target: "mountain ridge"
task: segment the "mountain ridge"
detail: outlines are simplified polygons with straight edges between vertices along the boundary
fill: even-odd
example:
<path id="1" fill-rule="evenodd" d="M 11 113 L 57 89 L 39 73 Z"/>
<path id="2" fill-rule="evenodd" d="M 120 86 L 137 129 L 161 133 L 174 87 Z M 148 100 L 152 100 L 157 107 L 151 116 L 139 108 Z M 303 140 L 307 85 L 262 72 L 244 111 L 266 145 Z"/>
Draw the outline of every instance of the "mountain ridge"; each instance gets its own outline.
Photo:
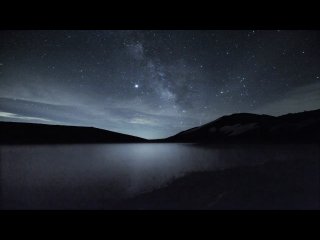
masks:
<path id="1" fill-rule="evenodd" d="M 33 123 L 9 122 L 0 122 L 0 133 L 1 131 L 0 143 L 7 144 L 34 143 L 38 144 L 43 143 L 102 143 L 125 143 L 144 142 L 147 140 L 142 138 L 93 127 L 75 126 L 57 125 L 53 125 Z"/>
<path id="2" fill-rule="evenodd" d="M 320 109 L 316 110 L 295 113 L 291 113 L 279 116 L 273 116 L 264 114 L 242 113 L 237 113 L 223 116 L 213 121 L 203 125 L 186 130 L 165 139 L 168 142 L 252 142 L 290 142 L 294 141 L 313 142 L 320 141 Z"/>
<path id="3" fill-rule="evenodd" d="M 0 121 L 0 143 L 16 144 L 23 143 L 103 143 L 133 143 L 137 142 L 150 143 L 171 143 L 175 142 L 198 143 L 247 143 L 258 142 L 262 143 L 267 142 L 320 142 L 320 109 L 295 113 L 290 113 L 279 116 L 273 116 L 264 114 L 244 113 L 236 113 L 223 116 L 203 125 L 185 130 L 167 138 L 150 140 L 134 136 L 93 127 L 57 125 L 52 125 L 36 123 L 8 122 Z"/>

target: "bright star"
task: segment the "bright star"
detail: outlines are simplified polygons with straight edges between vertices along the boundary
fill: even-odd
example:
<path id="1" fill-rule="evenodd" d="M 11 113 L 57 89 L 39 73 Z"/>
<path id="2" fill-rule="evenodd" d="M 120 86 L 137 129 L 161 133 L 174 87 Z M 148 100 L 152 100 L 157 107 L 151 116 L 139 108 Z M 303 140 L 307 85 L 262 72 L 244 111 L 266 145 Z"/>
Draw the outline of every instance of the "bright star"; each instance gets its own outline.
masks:
<path id="1" fill-rule="evenodd" d="M 139 85 L 137 84 L 134 85 L 135 88 L 139 88 Z"/>

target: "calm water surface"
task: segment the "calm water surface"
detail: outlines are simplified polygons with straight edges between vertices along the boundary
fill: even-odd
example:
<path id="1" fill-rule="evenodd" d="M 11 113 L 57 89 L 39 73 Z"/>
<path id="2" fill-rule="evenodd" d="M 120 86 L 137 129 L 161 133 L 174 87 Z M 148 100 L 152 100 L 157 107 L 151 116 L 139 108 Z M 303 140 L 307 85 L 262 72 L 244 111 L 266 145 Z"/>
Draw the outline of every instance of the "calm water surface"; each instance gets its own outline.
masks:
<path id="1" fill-rule="evenodd" d="M 0 146 L 1 188 L 1 209 L 90 209 L 111 208 L 112 202 L 118 199 L 125 198 L 163 186 L 173 179 L 193 171 L 218 170 L 243 165 L 260 164 L 270 160 L 288 160 L 312 158 L 319 157 L 319 148 L 314 145 L 265 145 L 219 146 L 203 147 L 192 144 L 75 144 L 71 145 L 32 145 Z"/>

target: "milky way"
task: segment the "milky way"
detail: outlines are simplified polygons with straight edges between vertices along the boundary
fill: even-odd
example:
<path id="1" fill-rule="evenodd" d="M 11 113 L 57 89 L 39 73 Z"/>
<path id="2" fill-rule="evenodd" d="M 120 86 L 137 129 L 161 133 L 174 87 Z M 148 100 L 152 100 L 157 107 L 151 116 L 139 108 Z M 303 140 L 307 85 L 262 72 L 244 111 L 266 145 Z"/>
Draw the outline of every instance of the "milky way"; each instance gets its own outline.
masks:
<path id="1" fill-rule="evenodd" d="M 190 30 L 150 31 L 92 31 L 0 31 L 0 121 L 16 121 L 71 125 L 92 126 L 147 138 L 159 138 L 171 136 L 180 131 L 212 121 L 223 115 L 242 112 L 277 115 L 320 108 L 320 31 L 255 30 L 219 31 Z"/>

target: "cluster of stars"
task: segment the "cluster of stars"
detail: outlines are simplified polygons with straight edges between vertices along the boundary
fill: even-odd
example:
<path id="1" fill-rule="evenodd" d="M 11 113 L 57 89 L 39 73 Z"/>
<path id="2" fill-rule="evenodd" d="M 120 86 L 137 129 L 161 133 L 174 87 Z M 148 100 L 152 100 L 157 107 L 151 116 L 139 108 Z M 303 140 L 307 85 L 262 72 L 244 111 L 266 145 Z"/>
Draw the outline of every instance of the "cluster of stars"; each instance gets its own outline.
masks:
<path id="1" fill-rule="evenodd" d="M 222 115 L 237 112 L 258 112 L 265 106 L 285 96 L 296 88 L 319 81 L 318 65 L 320 60 L 319 33 L 312 31 L 286 31 L 282 30 L 266 31 L 255 30 L 221 31 L 156 31 L 33 31 L 29 32 L 17 31 L 1 33 L 4 45 L 0 54 L 0 74 L 4 80 L 0 82 L 0 98 L 26 99 L 35 105 L 43 102 L 55 104 L 54 96 L 61 94 L 57 99 L 64 105 L 81 104 L 90 108 L 99 116 L 105 113 L 108 120 L 102 118 L 91 124 L 104 128 L 139 135 L 139 129 L 146 128 L 142 123 L 150 124 L 150 137 L 164 137 L 189 127 L 193 127 L 215 119 Z M 135 114 L 139 115 L 140 121 L 131 121 Z M 136 130 L 132 130 L 132 122 L 138 125 Z M 89 124 L 94 117 L 89 118 L 84 124 Z M 75 119 L 87 117 L 84 113 Z M 51 111 L 48 106 L 45 111 Z M 58 120 L 64 122 L 67 118 Z"/>

